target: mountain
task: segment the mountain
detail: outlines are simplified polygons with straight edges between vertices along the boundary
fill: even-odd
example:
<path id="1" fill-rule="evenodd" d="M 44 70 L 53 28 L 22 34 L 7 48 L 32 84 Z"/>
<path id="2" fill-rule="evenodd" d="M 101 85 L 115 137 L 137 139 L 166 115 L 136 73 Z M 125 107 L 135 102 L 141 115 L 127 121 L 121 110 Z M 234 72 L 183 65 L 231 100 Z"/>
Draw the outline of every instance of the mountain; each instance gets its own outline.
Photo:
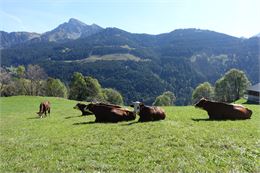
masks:
<path id="1" fill-rule="evenodd" d="M 2 31 L 0 31 L 0 48 L 9 47 L 13 45 L 21 44 L 29 41 L 36 38 L 40 38 L 41 35 L 37 33 L 23 32 L 13 32 L 9 33 Z"/>
<path id="2" fill-rule="evenodd" d="M 90 25 L 88 25 L 76 19 L 71 18 L 69 21 L 64 23 L 60 25 L 56 28 L 50 31 L 43 34 L 42 33 L 41 39 L 44 40 L 57 42 L 67 40 L 75 40 L 75 39 L 87 37 L 91 35 L 101 31 L 103 28 L 99 26 L 94 24 Z"/>
<path id="3" fill-rule="evenodd" d="M 167 33 L 157 35 L 141 34 L 135 34 L 116 28 L 99 29 L 95 34 L 88 35 L 83 32 L 77 39 L 62 39 L 62 41 L 46 41 L 40 40 L 37 42 L 30 41 L 7 48 L 2 49 L 2 54 L 1 58 L 2 66 L 38 64 L 44 68 L 49 76 L 61 79 L 68 84 L 71 79 L 72 74 L 76 71 L 80 72 L 84 75 L 89 75 L 98 79 L 103 87 L 115 88 L 123 95 L 126 103 L 137 100 L 150 104 L 155 100 L 155 97 L 168 90 L 173 91 L 177 97 L 176 105 L 186 105 L 191 103 L 191 95 L 194 88 L 202 82 L 207 81 L 213 84 L 226 72 L 232 68 L 237 68 L 244 71 L 252 83 L 259 83 L 259 54 L 258 50 L 259 38 L 254 37 L 249 39 L 243 39 L 212 31 L 195 29 L 180 29 Z M 68 25 L 72 26 L 73 20 L 54 29 L 52 33 L 59 33 L 61 29 Z M 77 23 L 84 28 L 84 24 L 74 21 Z M 62 38 L 68 38 L 65 33 Z"/>
<path id="4" fill-rule="evenodd" d="M 33 43 L 37 43 L 45 41 L 50 42 L 62 42 L 70 40 L 74 40 L 80 38 L 84 38 L 97 33 L 103 30 L 103 28 L 95 24 L 89 25 L 86 24 L 76 19 L 72 18 L 67 22 L 66 22 L 60 25 L 56 28 L 50 31 L 46 32 L 42 34 L 26 32 L 13 32 L 9 33 L 2 31 L 0 31 L 1 41 L 0 48 L 4 48 L 24 43 L 32 42 Z"/>
<path id="5" fill-rule="evenodd" d="M 254 36 L 252 37 L 256 37 L 260 38 L 260 33 L 259 33 Z"/>

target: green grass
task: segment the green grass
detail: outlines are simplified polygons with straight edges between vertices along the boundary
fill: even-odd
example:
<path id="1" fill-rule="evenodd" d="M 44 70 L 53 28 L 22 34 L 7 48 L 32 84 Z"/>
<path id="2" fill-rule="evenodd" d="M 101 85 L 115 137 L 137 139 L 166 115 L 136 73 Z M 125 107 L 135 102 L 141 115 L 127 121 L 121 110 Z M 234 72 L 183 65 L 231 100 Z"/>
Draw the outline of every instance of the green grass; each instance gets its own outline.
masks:
<path id="1" fill-rule="evenodd" d="M 250 120 L 228 121 L 207 121 L 207 116 L 206 112 L 191 106 L 181 107 L 165 107 L 167 115 L 166 120 L 158 122 L 139 123 L 135 123 L 136 121 L 113 124 L 109 123 L 105 124 L 90 123 L 94 121 L 94 116 L 86 117 L 79 117 L 80 112 L 72 108 L 77 102 L 58 98 L 51 98 L 20 96 L 15 97 L 0 98 L 1 114 L 0 130 L 1 134 L 0 139 L 1 143 L 0 154 L 0 172 L 260 172 L 259 162 L 260 153 L 259 149 L 260 145 L 259 138 L 260 110 L 260 106 L 256 105 L 244 105 L 253 110 L 253 115 Z M 51 116 L 46 118 L 40 119 L 36 117 L 40 101 L 46 99 L 51 100 L 52 108 Z"/>
<path id="2" fill-rule="evenodd" d="M 86 63 L 100 61 L 134 61 L 138 62 L 143 61 L 151 61 L 147 59 L 142 59 L 138 57 L 131 54 L 126 53 L 124 54 L 109 54 L 101 56 L 95 55 L 93 55 L 84 59 L 71 61 L 70 60 L 68 61 L 63 61 L 66 62 L 77 62 Z M 122 47 L 125 48 L 127 47 Z"/>

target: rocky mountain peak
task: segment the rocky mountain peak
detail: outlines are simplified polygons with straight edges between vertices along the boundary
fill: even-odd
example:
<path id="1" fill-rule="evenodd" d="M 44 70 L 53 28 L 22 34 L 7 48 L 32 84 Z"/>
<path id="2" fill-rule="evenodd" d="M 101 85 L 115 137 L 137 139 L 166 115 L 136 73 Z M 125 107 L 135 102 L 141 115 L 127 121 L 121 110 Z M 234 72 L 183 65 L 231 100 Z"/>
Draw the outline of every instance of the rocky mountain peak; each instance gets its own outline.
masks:
<path id="1" fill-rule="evenodd" d="M 68 24 L 75 25 L 79 25 L 86 26 L 88 25 L 74 18 L 70 18 L 68 22 L 66 23 Z"/>
<path id="2" fill-rule="evenodd" d="M 89 36 L 98 32 L 104 29 L 97 25 L 88 25 L 74 18 L 72 18 L 68 20 L 70 21 L 64 23 L 60 25 L 56 28 L 50 31 L 43 34 L 43 40 L 52 41 L 56 42 L 59 41 L 70 40 L 74 40 L 79 38 L 83 38 Z"/>

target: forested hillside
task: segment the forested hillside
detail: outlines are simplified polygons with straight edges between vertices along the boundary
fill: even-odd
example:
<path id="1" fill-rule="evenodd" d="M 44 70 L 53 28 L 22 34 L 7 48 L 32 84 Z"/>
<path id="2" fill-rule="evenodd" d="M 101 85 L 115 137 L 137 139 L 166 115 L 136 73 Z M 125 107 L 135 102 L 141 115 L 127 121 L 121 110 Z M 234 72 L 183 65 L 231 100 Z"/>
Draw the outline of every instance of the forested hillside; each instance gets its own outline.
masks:
<path id="1" fill-rule="evenodd" d="M 184 29 L 176 30 L 172 32 L 158 35 L 138 34 L 131 33 L 115 28 L 106 28 L 96 33 L 74 40 L 51 42 L 47 41 L 33 42 L 26 42 L 10 47 L 1 50 L 1 61 L 3 66 L 11 66 L 34 64 L 38 64 L 45 69 L 49 76 L 59 78 L 66 83 L 70 82 L 73 72 L 78 71 L 85 75 L 89 75 L 97 78 L 103 87 L 114 88 L 121 92 L 125 99 L 126 103 L 137 100 L 143 101 L 150 105 L 154 101 L 155 97 L 168 90 L 175 93 L 177 105 L 185 105 L 191 103 L 191 94 L 193 89 L 200 83 L 206 81 L 213 83 L 228 70 L 232 68 L 236 68 L 244 71 L 248 77 L 252 84 L 259 81 L 259 38 L 255 37 L 248 39 L 242 39 L 211 31 L 194 29 Z"/>

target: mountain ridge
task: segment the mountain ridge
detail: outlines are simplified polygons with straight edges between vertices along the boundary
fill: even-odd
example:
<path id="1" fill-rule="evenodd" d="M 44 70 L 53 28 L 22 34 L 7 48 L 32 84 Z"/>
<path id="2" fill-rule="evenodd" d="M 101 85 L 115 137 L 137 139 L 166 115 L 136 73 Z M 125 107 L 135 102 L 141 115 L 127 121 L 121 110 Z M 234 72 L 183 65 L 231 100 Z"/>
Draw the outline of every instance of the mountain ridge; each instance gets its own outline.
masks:
<path id="1" fill-rule="evenodd" d="M 9 33 L 4 31 L 0 31 L 0 48 L 4 48 L 19 44 L 21 44 L 29 41 L 35 39 L 39 38 L 42 35 L 37 33 L 31 32 L 11 32 Z"/>
<path id="2" fill-rule="evenodd" d="M 219 32 L 217 32 L 208 30 L 204 30 L 193 28 L 180 29 L 176 29 L 170 32 L 166 33 L 157 34 L 135 33 L 128 32 L 118 28 L 112 27 L 103 28 L 96 24 L 87 25 L 87 24 L 79 20 L 74 18 L 70 18 L 68 21 L 63 23 L 59 25 L 55 28 L 49 31 L 47 31 L 41 34 L 34 32 L 10 32 L 0 31 L 1 37 L 1 41 L 0 48 L 4 48 L 19 44 L 21 44 L 29 42 L 34 42 L 32 43 L 44 41 L 51 42 L 64 42 L 72 40 L 80 39 L 85 38 L 92 35 L 104 30 L 115 29 L 131 34 L 144 35 L 148 37 L 152 37 L 154 36 L 158 37 L 162 37 L 165 35 L 171 35 L 172 33 L 176 33 L 181 32 L 185 30 L 188 30 L 196 32 L 213 32 L 217 33 Z M 26 36 L 22 36 L 18 33 L 27 33 Z M 227 34 L 222 33 L 218 33 L 225 35 L 228 36 L 233 37 Z"/>
<path id="3" fill-rule="evenodd" d="M 75 40 L 75 39 L 87 37 L 100 31 L 104 29 L 96 24 L 88 25 L 74 18 L 70 18 L 68 22 L 65 22 L 59 25 L 55 28 L 49 31 L 40 34 L 32 32 L 11 32 L 9 33 L 4 31 L 0 31 L 1 37 L 1 41 L 0 48 L 4 48 L 13 46 L 18 44 L 22 44 L 28 42 L 34 42 L 32 43 L 45 41 L 50 42 L 62 42 L 70 40 Z M 18 33 L 20 33 L 25 33 L 22 35 Z"/>
<path id="4" fill-rule="evenodd" d="M 259 53 L 258 48 L 259 38 L 255 37 L 244 39 L 231 36 L 213 31 L 196 29 L 192 28 L 188 29 L 180 29 L 167 33 L 155 35 L 132 33 L 116 28 L 104 28 L 98 32 L 85 37 L 80 37 L 77 39 L 68 39 L 61 41 L 36 41 L 29 41 L 16 45 L 2 49 L 1 61 L 3 66 L 13 66 L 33 64 L 37 64 L 44 68 L 50 77 L 59 78 L 68 84 L 71 79 L 72 74 L 76 71 L 80 72 L 84 75 L 92 76 L 98 79 L 103 87 L 111 88 L 115 88 L 123 94 L 126 103 L 137 100 L 150 104 L 154 101 L 155 97 L 168 90 L 173 91 L 177 98 L 176 105 L 186 105 L 191 103 L 191 94 L 193 89 L 202 82 L 208 81 L 212 84 L 231 68 L 236 68 L 244 71 L 252 83 L 259 82 L 259 63 L 258 59 Z M 70 22 L 78 22 L 73 20 Z"/>
<path id="5" fill-rule="evenodd" d="M 260 33 L 259 33 L 254 36 L 252 37 L 260 37 Z"/>
<path id="6" fill-rule="evenodd" d="M 92 25 L 88 25 L 76 19 L 72 18 L 68 20 L 69 21 L 59 25 L 59 26 L 50 31 L 46 32 L 42 34 L 42 39 L 48 41 L 52 41 L 57 42 L 67 40 L 74 40 L 79 38 L 83 38 L 91 35 L 103 30 L 103 28 L 97 25 L 93 24 Z"/>

